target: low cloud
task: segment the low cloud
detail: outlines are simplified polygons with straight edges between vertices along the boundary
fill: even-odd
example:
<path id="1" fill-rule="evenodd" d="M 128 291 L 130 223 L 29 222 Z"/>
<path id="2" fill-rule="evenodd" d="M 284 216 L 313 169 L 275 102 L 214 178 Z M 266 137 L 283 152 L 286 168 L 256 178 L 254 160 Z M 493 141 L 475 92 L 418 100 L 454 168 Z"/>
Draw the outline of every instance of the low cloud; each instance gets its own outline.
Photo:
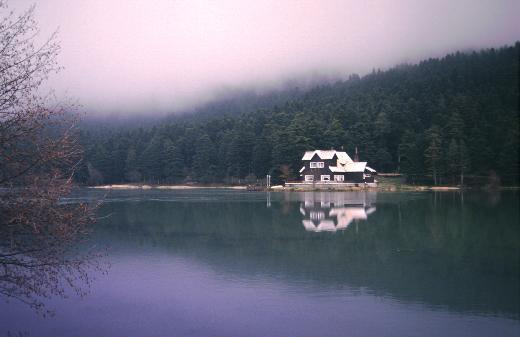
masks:
<path id="1" fill-rule="evenodd" d="M 87 110 L 103 113 L 161 113 L 185 109 L 212 99 L 224 88 L 264 88 L 278 86 L 289 78 L 320 76 L 331 77 L 344 77 L 351 73 L 365 74 L 375 68 L 384 69 L 403 62 L 415 62 L 424 58 L 441 56 L 451 51 L 503 46 L 520 39 L 520 27 L 517 23 L 520 4 L 517 0 L 505 1 L 443 0 L 430 2 L 413 0 L 393 1 L 323 0 L 256 1 L 226 0 L 219 1 L 171 0 L 140 1 L 136 0 L 47 0 L 37 2 L 37 18 L 44 34 L 48 34 L 58 26 L 62 49 L 59 61 L 66 68 L 58 75 L 53 77 L 50 82 L 57 92 L 78 98 Z M 18 11 L 31 5 L 31 0 L 20 0 L 10 6 Z"/>

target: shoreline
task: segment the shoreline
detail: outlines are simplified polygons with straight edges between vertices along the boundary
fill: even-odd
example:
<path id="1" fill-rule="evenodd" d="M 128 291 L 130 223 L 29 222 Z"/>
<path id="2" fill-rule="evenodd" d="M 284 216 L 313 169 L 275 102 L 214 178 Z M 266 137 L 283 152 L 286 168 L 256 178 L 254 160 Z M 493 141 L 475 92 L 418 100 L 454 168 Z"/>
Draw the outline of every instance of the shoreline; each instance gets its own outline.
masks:
<path id="1" fill-rule="evenodd" d="M 150 189 L 175 190 L 198 189 L 225 189 L 246 190 L 247 186 L 228 185 L 220 186 L 212 186 L 178 185 L 154 185 L 142 184 L 138 185 L 134 184 L 112 184 L 110 185 L 89 186 L 85 186 L 86 188 L 95 189 L 118 189 L 122 190 L 139 189 L 147 190 Z"/>
<path id="2" fill-rule="evenodd" d="M 265 188 L 250 190 L 247 185 L 211 185 L 207 186 L 199 185 L 160 185 L 138 184 L 108 184 L 110 185 L 88 186 L 83 186 L 90 189 L 115 190 L 147 190 L 151 189 L 168 190 L 212 189 L 226 189 L 239 190 L 262 191 L 292 191 L 296 192 L 323 191 L 349 192 L 356 191 L 398 192 L 426 192 L 430 191 L 439 192 L 447 191 L 447 192 L 472 190 L 487 191 L 520 190 L 519 186 L 505 186 L 493 188 L 486 187 L 436 186 L 420 185 L 386 184 L 375 187 L 357 187 L 351 186 L 339 187 L 319 188 L 308 186 L 298 186 L 298 187 L 278 185 L 273 186 L 269 189 Z"/>

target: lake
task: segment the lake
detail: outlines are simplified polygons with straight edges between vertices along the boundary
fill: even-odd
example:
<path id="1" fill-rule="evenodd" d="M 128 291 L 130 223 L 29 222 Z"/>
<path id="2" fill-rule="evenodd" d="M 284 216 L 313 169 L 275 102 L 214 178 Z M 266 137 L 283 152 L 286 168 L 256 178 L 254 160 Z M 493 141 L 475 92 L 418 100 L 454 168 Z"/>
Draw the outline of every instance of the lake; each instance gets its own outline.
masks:
<path id="1" fill-rule="evenodd" d="M 405 193 L 349 192 L 253 192 L 217 189 L 190 190 L 114 190 L 108 194 L 98 212 L 100 219 L 94 226 L 88 245 L 107 252 L 103 258 L 109 265 L 105 272 L 93 271 L 95 277 L 86 296 L 52 297 L 45 300 L 46 306 L 54 311 L 54 316 L 45 317 L 22 303 L 0 301 L 0 333 L 27 336 L 482 336 L 520 336 L 520 250 L 519 195 L 514 192 L 493 193 L 427 192 Z M 72 200 L 94 200 L 104 197 L 105 191 L 81 190 Z"/>

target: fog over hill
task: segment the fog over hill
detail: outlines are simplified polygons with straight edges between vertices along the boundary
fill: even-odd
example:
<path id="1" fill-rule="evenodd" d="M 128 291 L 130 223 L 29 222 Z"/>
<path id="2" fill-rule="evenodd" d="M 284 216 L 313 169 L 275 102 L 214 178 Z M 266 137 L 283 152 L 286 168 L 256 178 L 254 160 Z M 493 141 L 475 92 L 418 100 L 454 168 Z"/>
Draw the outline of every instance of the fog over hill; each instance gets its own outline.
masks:
<path id="1" fill-rule="evenodd" d="M 59 97 L 66 95 L 78 99 L 88 114 L 165 114 L 193 109 L 222 96 L 222 91 L 247 89 L 259 92 L 283 88 L 288 79 L 314 78 L 345 79 L 350 73 L 367 74 L 374 69 L 388 69 L 399 63 L 414 63 L 430 57 L 439 57 L 452 52 L 510 45 L 520 38 L 520 26 L 517 21 L 520 5 L 518 0 L 450 0 L 428 1 L 403 0 L 398 2 L 391 0 L 360 1 L 356 0 L 285 0 L 252 1 L 230 0 L 215 1 L 193 0 L 157 0 L 150 2 L 135 0 L 44 0 L 19 0 L 8 2 L 12 9 L 19 11 L 36 2 L 36 19 L 42 29 L 39 37 L 43 39 L 58 27 L 61 47 L 59 62 L 65 69 L 51 78 L 48 86 L 55 89 Z"/>

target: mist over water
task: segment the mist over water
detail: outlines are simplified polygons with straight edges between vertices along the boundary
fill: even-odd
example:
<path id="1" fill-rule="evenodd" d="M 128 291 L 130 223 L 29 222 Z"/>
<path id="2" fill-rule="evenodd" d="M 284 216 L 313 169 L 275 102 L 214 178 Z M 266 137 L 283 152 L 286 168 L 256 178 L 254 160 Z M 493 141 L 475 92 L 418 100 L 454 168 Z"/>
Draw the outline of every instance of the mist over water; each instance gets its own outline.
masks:
<path id="1" fill-rule="evenodd" d="M 410 0 L 396 1 L 276 1 L 248 2 L 232 0 L 214 2 L 181 0 L 177 1 L 158 0 L 152 3 L 134 0 L 102 1 L 82 1 L 49 0 L 37 2 L 36 17 L 42 28 L 41 37 L 45 37 L 58 27 L 62 50 L 59 61 L 65 68 L 60 74 L 51 78 L 49 86 L 55 88 L 58 95 L 67 95 L 78 98 L 88 113 L 163 113 L 189 109 L 219 97 L 224 92 L 238 88 L 262 91 L 284 87 L 289 79 L 331 79 L 344 78 L 352 73 L 365 74 L 376 68 L 385 69 L 402 62 L 416 62 L 422 59 L 442 56 L 450 52 L 502 46 L 520 39 L 520 28 L 516 23 L 520 5 L 517 1 L 449 1 L 419 2 Z M 10 8 L 19 11 L 31 5 L 33 0 L 10 1 Z"/>

